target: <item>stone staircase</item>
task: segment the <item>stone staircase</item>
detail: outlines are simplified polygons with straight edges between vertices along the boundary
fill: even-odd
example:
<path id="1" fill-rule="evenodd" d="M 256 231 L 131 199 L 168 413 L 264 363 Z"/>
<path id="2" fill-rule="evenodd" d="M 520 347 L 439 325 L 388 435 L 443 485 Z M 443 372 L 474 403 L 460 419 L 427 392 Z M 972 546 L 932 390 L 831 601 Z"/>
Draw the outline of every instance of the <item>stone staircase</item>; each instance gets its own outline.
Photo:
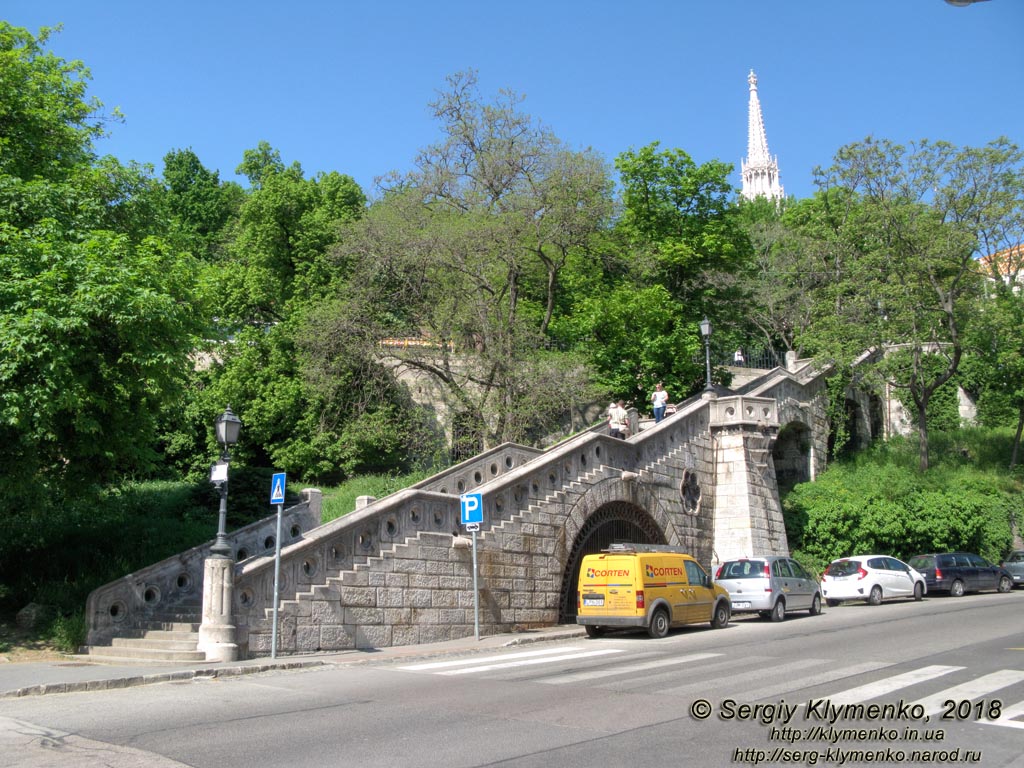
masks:
<path id="1" fill-rule="evenodd" d="M 199 662 L 207 660 L 205 652 L 198 650 L 199 630 L 201 622 L 201 607 L 196 606 L 194 610 L 153 617 L 143 622 L 142 628 L 134 632 L 134 636 L 113 637 L 109 646 L 90 645 L 82 649 L 90 661 L 113 663 L 154 663 Z"/>

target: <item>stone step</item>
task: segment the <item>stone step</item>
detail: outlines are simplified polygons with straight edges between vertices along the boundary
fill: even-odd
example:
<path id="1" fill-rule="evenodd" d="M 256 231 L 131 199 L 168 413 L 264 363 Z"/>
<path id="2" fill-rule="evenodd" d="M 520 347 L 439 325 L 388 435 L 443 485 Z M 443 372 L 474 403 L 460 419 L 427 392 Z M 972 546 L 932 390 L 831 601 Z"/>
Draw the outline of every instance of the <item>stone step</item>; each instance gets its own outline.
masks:
<path id="1" fill-rule="evenodd" d="M 133 648 L 174 651 L 195 651 L 198 643 L 198 635 L 179 639 L 157 638 L 150 637 L 138 638 L 130 638 L 122 637 L 112 638 L 110 646 L 116 649 Z"/>
<path id="2" fill-rule="evenodd" d="M 187 620 L 169 620 L 151 619 L 140 622 L 141 628 L 144 632 L 155 631 L 198 632 L 201 622 L 201 617 L 183 617 Z"/>
<path id="3" fill-rule="evenodd" d="M 183 662 L 206 661 L 206 653 L 195 649 L 189 650 L 167 650 L 156 648 L 119 646 L 88 646 L 88 655 L 91 660 L 111 662 L 123 661 L 164 663 L 169 662 Z"/>

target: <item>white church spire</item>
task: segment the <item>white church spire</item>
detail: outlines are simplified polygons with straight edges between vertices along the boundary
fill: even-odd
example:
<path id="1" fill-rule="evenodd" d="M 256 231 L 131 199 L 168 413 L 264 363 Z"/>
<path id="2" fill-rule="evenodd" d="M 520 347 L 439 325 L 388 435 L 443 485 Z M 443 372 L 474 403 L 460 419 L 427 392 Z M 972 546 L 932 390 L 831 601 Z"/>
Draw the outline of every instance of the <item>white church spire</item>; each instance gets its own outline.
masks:
<path id="1" fill-rule="evenodd" d="M 749 91 L 748 144 L 748 157 L 742 163 L 742 196 L 752 200 L 760 196 L 777 200 L 784 197 L 783 187 L 780 183 L 777 159 L 771 156 L 769 152 L 757 88 L 757 77 L 752 69 L 748 75 Z"/>

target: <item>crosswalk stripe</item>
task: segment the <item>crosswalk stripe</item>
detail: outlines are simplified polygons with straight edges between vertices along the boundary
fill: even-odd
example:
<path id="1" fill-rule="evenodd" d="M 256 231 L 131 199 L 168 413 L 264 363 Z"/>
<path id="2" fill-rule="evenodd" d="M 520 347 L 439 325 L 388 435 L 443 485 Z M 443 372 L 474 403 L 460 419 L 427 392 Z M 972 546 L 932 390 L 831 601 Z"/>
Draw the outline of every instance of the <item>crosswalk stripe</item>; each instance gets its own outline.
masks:
<path id="1" fill-rule="evenodd" d="M 742 662 L 748 663 L 757 660 L 755 667 L 737 670 L 735 660 L 728 670 L 732 674 L 724 675 L 717 675 L 710 679 L 688 683 L 680 686 L 658 690 L 659 693 L 678 696 L 686 696 L 692 694 L 704 694 L 712 688 L 717 692 L 724 692 L 734 688 L 737 693 L 742 695 L 744 700 L 750 700 L 747 689 L 753 681 L 769 676 L 785 676 L 816 664 L 828 663 L 823 659 L 804 659 L 782 664 L 773 664 L 773 659 L 760 660 L 756 657 L 745 657 Z"/>
<path id="2" fill-rule="evenodd" d="M 647 662 L 606 669 L 573 673 L 552 677 L 539 681 L 546 684 L 558 685 L 611 676 L 634 673 L 653 669 L 657 669 L 714 658 L 723 655 L 718 653 L 697 653 L 668 659 L 662 658 Z"/>
<path id="3" fill-rule="evenodd" d="M 429 662 L 398 667 L 403 670 L 422 671 L 451 667 L 472 665 L 512 659 L 517 659 L 564 653 L 568 651 L 577 651 L 582 649 L 576 647 L 552 648 L 511 653 L 486 657 L 475 657 L 439 662 Z"/>
<path id="4" fill-rule="evenodd" d="M 980 723 L 990 725 L 996 725 L 1020 729 L 1024 729 L 1024 721 L 1017 720 L 1014 718 L 1024 716 L 1024 702 L 1020 702 L 1012 706 L 1002 709 L 999 719 L 991 720 L 987 718 L 982 718 L 977 721 Z"/>
<path id="5" fill-rule="evenodd" d="M 931 665 L 864 685 L 819 698 L 816 700 L 826 700 L 837 706 L 850 703 L 860 703 L 918 683 L 924 682 L 965 668 L 956 666 Z"/>
<path id="6" fill-rule="evenodd" d="M 933 714 L 941 711 L 946 708 L 945 701 L 952 700 L 957 701 L 974 699 L 1024 680 L 1024 671 L 1016 670 L 1000 670 L 1000 671 L 983 676 L 945 690 L 939 693 L 915 701 L 910 704 L 924 706 L 926 714 Z"/>
<path id="7" fill-rule="evenodd" d="M 550 656 L 539 658 L 532 658 L 480 666 L 458 669 L 453 669 L 435 673 L 448 676 L 484 672 L 501 669 L 549 663 L 557 661 L 572 660 L 605 655 L 624 652 L 624 649 L 609 648 L 572 654 L 567 654 L 559 656 Z"/>
<path id="8" fill-rule="evenodd" d="M 797 680 L 781 684 L 770 685 L 744 692 L 744 697 L 748 700 L 754 702 L 765 699 L 777 697 L 782 694 L 787 694 L 804 689 L 809 688 L 865 673 L 892 666 L 892 663 L 880 662 L 865 662 L 863 663 L 829 669 L 818 673 L 801 677 Z"/>

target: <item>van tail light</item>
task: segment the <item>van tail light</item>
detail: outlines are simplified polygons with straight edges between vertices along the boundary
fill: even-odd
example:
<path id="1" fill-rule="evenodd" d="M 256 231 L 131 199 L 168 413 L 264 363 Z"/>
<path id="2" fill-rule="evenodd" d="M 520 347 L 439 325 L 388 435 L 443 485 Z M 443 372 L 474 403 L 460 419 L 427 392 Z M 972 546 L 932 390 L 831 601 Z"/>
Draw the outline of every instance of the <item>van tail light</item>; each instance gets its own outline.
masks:
<path id="1" fill-rule="evenodd" d="M 717 570 L 715 574 L 715 580 L 717 580 L 721 579 L 722 574 L 724 567 L 724 565 L 720 565 Z"/>
<path id="2" fill-rule="evenodd" d="M 858 579 L 862 579 L 868 576 L 868 572 L 862 567 L 858 567 L 858 576 L 857 574 Z"/>
<path id="3" fill-rule="evenodd" d="M 935 577 L 937 580 L 941 580 L 943 578 L 942 573 L 938 565 L 936 565 L 935 570 Z"/>
<path id="4" fill-rule="evenodd" d="M 769 578 L 771 577 L 771 572 L 769 563 L 766 562 L 764 565 L 764 577 Z"/>
<path id="5" fill-rule="evenodd" d="M 645 595 L 643 590 L 637 590 L 636 595 L 636 608 L 641 609 L 645 608 Z"/>

